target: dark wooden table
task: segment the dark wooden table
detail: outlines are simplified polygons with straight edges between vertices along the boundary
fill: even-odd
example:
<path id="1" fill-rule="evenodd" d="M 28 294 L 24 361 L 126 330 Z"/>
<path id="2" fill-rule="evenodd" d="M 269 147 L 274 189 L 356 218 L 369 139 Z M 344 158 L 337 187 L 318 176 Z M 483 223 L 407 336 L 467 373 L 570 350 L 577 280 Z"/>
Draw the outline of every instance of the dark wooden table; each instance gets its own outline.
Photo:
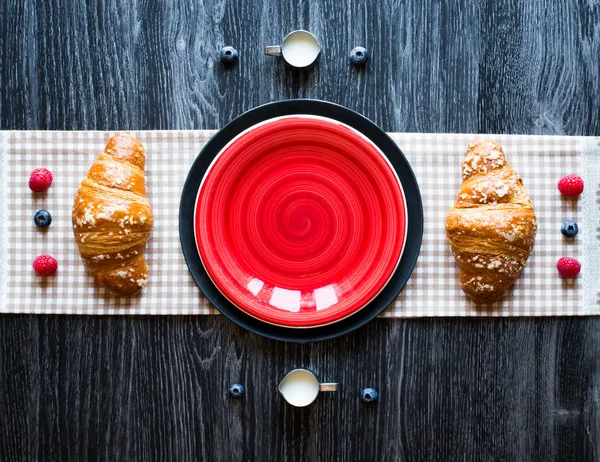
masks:
<path id="1" fill-rule="evenodd" d="M 389 461 L 400 460 L 600 460 L 600 322 L 599 318 L 380 320 L 337 340 L 302 346 L 269 341 L 246 332 L 222 317 L 98 317 L 5 315 L 0 317 L 0 460 L 178 460 L 234 461 L 325 460 Z M 373 1 L 308 0 L 288 3 L 276 0 L 164 1 L 3 0 L 0 4 L 0 125 L 2 129 L 183 129 L 218 128 L 245 111 L 267 101 L 307 96 L 337 102 L 361 112 L 388 131 L 600 135 L 600 5 L 597 0 Z M 305 410 L 292 410 L 276 395 L 275 384 L 285 371 L 296 366 L 310 367 L 323 379 L 341 381 L 344 391 L 327 396 Z M 292 72 L 262 52 L 263 45 L 278 43 L 285 32 L 302 27 L 313 31 L 323 43 L 322 63 L 312 72 Z M 356 44 L 368 47 L 373 55 L 364 72 L 351 69 L 345 56 Z M 228 70 L 217 60 L 218 50 L 229 43 L 240 51 L 240 64 Z M 359 402 L 359 391 L 367 385 L 380 389 L 381 402 L 368 406 Z M 248 393 L 243 401 L 230 401 L 226 389 L 231 382 L 245 383 Z"/>

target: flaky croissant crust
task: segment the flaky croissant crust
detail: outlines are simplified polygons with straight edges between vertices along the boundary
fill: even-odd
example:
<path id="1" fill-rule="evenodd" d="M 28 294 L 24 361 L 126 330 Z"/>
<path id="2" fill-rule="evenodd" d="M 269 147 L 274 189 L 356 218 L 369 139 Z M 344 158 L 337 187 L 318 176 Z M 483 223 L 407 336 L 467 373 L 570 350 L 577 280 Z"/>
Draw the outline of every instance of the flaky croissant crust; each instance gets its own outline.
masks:
<path id="1" fill-rule="evenodd" d="M 91 167 L 76 194 L 72 211 L 73 230 L 80 254 L 87 267 L 94 275 L 96 282 L 121 295 L 132 295 L 140 291 L 148 283 L 148 270 L 144 255 L 144 249 L 153 226 L 152 210 L 147 198 L 144 173 L 145 153 L 141 143 L 130 135 L 120 134 L 111 138 L 105 148 Z"/>
<path id="2" fill-rule="evenodd" d="M 520 177 L 508 163 L 500 143 L 493 141 L 476 141 L 470 144 L 462 164 L 463 183 L 454 206 L 450 211 L 446 220 L 446 231 L 454 256 L 460 267 L 460 280 L 462 289 L 477 303 L 490 303 L 500 299 L 504 291 L 514 282 L 526 263 L 533 248 L 537 225 L 533 205 Z"/>

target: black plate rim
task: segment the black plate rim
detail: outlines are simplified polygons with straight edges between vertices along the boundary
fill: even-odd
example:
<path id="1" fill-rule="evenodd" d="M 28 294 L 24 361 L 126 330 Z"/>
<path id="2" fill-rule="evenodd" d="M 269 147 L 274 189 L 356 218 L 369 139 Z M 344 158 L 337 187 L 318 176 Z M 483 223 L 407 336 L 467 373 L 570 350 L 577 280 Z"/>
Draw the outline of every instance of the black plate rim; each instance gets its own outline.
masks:
<path id="1" fill-rule="evenodd" d="M 179 213 L 179 224 L 180 242 L 185 260 L 192 277 L 204 295 L 216 309 L 233 322 L 254 333 L 275 340 L 302 343 L 327 340 L 343 335 L 361 327 L 376 317 L 390 305 L 404 287 L 415 267 L 421 247 L 423 231 L 423 211 L 421 194 L 414 172 L 401 150 L 385 132 L 367 118 L 352 110 L 334 103 L 311 99 L 293 99 L 268 103 L 250 110 L 231 121 L 209 139 L 192 164 L 182 190 Z M 399 177 L 405 194 L 408 228 L 404 250 L 400 263 L 384 289 L 368 304 L 356 313 L 340 321 L 320 327 L 300 328 L 288 328 L 263 322 L 245 313 L 227 300 L 210 279 L 201 261 L 196 246 L 194 232 L 194 211 L 197 194 L 201 181 L 214 158 L 231 139 L 251 126 L 272 118 L 296 114 L 307 114 L 328 117 L 349 125 L 368 137 L 387 157 Z"/>

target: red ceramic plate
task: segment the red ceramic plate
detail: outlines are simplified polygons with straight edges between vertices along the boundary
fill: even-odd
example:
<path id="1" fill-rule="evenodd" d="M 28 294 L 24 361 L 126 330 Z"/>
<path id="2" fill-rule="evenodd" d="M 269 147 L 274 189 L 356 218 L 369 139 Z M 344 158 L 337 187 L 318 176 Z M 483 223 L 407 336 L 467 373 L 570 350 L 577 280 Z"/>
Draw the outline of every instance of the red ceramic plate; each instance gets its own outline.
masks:
<path id="1" fill-rule="evenodd" d="M 313 116 L 288 116 L 261 123 L 241 133 L 222 150 L 210 166 L 200 186 L 195 207 L 195 239 L 202 263 L 215 286 L 237 307 L 255 318 L 276 325 L 296 328 L 322 326 L 344 319 L 368 304 L 386 285 L 399 263 L 406 238 L 406 211 L 404 194 L 397 176 L 387 159 L 375 145 L 357 131 L 334 120 Z"/>

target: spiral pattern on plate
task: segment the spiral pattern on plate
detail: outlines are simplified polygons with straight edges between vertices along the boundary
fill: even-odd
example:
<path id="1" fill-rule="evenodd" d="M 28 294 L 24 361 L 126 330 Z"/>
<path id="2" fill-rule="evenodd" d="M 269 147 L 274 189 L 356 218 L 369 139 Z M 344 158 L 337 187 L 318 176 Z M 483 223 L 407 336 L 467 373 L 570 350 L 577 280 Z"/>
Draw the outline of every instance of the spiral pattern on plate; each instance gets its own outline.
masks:
<path id="1" fill-rule="evenodd" d="M 288 116 L 255 126 L 234 139 L 216 158 L 204 178 L 198 194 L 195 219 L 196 240 L 202 262 L 213 283 L 236 306 L 254 317 L 273 324 L 292 327 L 310 327 L 324 325 L 345 318 L 363 307 L 381 291 L 396 269 L 401 256 L 406 234 L 406 216 L 404 196 L 398 178 L 387 160 L 374 144 L 351 128 L 330 119 L 307 116 Z"/>

